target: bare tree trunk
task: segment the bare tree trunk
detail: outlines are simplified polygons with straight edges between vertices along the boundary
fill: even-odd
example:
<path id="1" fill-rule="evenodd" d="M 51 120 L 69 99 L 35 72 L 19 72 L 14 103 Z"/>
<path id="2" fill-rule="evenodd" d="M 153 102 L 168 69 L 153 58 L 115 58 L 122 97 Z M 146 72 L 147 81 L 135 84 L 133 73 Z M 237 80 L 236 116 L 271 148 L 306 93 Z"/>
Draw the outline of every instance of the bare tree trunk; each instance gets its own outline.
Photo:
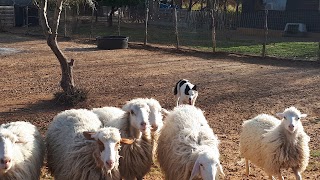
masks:
<path id="1" fill-rule="evenodd" d="M 113 15 L 116 10 L 116 7 L 112 6 L 111 9 L 111 11 L 108 18 L 108 26 L 111 27 L 113 26 Z"/>
<path id="2" fill-rule="evenodd" d="M 40 3 L 40 14 L 41 24 L 46 36 L 48 45 L 51 49 L 57 58 L 60 63 L 62 74 L 60 84 L 64 92 L 68 94 L 73 94 L 75 90 L 74 87 L 75 87 L 74 83 L 72 70 L 74 64 L 74 60 L 68 61 L 66 56 L 63 54 L 58 45 L 57 41 L 58 29 L 63 2 L 63 0 L 57 0 L 56 3 L 56 8 L 54 13 L 53 22 L 53 28 L 54 32 L 52 32 L 52 30 L 50 26 L 49 25 L 47 17 L 47 0 L 42 0 Z"/>
<path id="3" fill-rule="evenodd" d="M 192 0 L 189 0 L 189 4 L 188 11 L 191 11 L 192 9 Z"/>

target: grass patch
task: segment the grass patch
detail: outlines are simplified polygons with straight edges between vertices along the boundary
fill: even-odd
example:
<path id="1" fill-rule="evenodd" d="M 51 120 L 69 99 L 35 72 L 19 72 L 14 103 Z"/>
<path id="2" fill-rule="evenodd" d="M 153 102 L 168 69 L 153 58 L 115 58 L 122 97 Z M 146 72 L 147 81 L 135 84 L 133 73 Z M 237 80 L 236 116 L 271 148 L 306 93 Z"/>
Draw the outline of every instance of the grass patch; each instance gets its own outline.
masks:
<path id="1" fill-rule="evenodd" d="M 312 60 L 316 60 L 317 55 L 318 51 L 318 43 L 314 42 L 279 42 L 281 43 L 276 43 L 267 45 L 267 54 L 269 54 L 272 56 L 282 57 L 286 58 L 301 59 Z"/>

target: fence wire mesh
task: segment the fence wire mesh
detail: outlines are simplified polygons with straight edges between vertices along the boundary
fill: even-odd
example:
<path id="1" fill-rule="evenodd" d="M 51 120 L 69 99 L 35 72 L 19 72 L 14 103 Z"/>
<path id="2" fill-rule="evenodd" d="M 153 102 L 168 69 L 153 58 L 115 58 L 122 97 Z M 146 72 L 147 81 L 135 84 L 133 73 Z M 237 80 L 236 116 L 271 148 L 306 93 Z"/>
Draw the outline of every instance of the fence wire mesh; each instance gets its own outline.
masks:
<path id="1" fill-rule="evenodd" d="M 217 45 L 214 50 L 219 51 L 262 56 L 263 45 L 265 42 L 265 55 L 275 57 L 302 60 L 319 60 L 320 48 L 320 25 L 318 22 L 320 18 L 320 12 L 299 12 L 273 11 L 259 11 L 252 13 L 244 13 L 226 12 L 218 9 L 214 12 L 214 16 L 212 16 L 213 11 L 189 11 L 185 9 L 176 9 L 177 21 L 175 19 L 174 8 L 157 8 L 150 11 L 147 29 L 147 43 L 152 43 L 173 46 L 177 46 L 185 48 L 195 48 L 204 51 L 213 51 L 213 44 Z M 129 36 L 129 42 L 144 42 L 145 38 L 145 15 L 146 9 L 143 5 L 134 7 L 121 8 L 121 11 L 116 11 L 112 16 L 113 25 L 110 27 L 110 18 L 109 14 L 110 10 L 108 7 L 100 7 L 98 11 L 92 12 L 91 8 L 67 8 L 62 11 L 59 29 L 59 36 L 63 36 L 73 38 L 87 38 L 93 40 L 98 36 L 118 35 Z M 39 26 L 32 28 L 28 28 L 29 33 L 37 32 L 42 34 Z M 287 32 L 284 31 L 288 23 L 292 25 L 287 27 Z M 215 31 L 215 36 L 213 39 L 213 26 Z M 264 27 L 267 19 L 267 29 Z"/>

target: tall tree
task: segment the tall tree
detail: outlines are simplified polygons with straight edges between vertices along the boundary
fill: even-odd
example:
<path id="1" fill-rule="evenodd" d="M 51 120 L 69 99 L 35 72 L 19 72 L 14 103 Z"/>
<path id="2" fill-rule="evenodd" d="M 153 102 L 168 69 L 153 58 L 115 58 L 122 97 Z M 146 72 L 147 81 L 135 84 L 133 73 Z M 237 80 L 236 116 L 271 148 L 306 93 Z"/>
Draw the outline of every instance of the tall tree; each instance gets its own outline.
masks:
<path id="1" fill-rule="evenodd" d="M 40 17 L 41 25 L 46 36 L 47 42 L 47 44 L 51 49 L 57 58 L 60 64 L 61 70 L 62 71 L 60 85 L 64 92 L 66 96 L 74 96 L 77 92 L 77 88 L 76 90 L 75 85 L 73 77 L 73 71 L 74 60 L 72 59 L 68 60 L 68 59 L 62 51 L 58 45 L 57 39 L 58 33 L 58 29 L 60 21 L 60 17 L 64 1 L 65 0 L 56 0 L 55 8 L 54 11 L 54 15 L 52 19 L 52 26 L 49 25 L 48 18 L 48 12 L 47 14 L 48 6 L 48 0 L 39 0 L 39 13 Z M 89 4 L 90 2 L 93 7 L 93 5 L 92 1 L 88 0 Z M 72 1 L 77 2 L 77 0 Z"/>

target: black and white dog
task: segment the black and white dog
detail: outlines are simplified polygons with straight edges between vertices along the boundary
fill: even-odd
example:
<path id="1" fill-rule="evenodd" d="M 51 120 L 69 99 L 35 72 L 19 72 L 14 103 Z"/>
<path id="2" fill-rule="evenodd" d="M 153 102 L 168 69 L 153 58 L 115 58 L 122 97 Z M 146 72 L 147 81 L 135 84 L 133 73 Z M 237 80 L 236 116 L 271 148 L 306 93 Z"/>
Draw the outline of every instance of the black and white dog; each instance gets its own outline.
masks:
<path id="1" fill-rule="evenodd" d="M 180 79 L 176 84 L 174 90 L 174 94 L 177 98 L 177 106 L 184 103 L 184 102 L 188 101 L 188 105 L 189 104 L 194 106 L 196 99 L 198 95 L 197 86 L 190 83 L 189 80 L 184 79 Z"/>

